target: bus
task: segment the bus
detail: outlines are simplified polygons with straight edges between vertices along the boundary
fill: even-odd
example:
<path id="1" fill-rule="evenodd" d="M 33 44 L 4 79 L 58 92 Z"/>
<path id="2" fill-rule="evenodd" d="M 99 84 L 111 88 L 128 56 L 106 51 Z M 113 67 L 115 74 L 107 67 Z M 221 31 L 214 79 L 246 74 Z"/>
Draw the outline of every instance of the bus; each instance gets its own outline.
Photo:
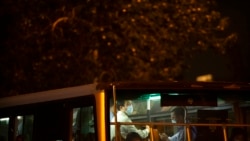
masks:
<path id="1" fill-rule="evenodd" d="M 140 136 L 143 131 L 147 131 L 146 136 L 141 136 L 143 141 L 171 141 L 172 139 L 182 129 L 182 138 L 177 139 L 181 141 L 232 141 L 234 136 L 238 140 L 250 141 L 250 83 L 216 82 L 114 82 L 112 83 L 96 83 L 79 86 L 58 89 L 0 98 L 0 141 L 15 141 L 19 140 L 28 141 L 126 141 L 128 132 L 137 132 Z M 177 117 L 172 116 L 173 109 L 182 108 L 184 112 L 183 118 L 183 122 L 177 122 Z M 124 113 L 129 120 L 124 121 L 120 120 L 119 113 Z M 121 105 L 120 101 L 127 101 L 127 105 Z M 131 131 L 126 127 L 134 127 Z M 127 111 L 131 106 L 129 114 Z M 192 133 L 195 128 L 195 134 Z"/>

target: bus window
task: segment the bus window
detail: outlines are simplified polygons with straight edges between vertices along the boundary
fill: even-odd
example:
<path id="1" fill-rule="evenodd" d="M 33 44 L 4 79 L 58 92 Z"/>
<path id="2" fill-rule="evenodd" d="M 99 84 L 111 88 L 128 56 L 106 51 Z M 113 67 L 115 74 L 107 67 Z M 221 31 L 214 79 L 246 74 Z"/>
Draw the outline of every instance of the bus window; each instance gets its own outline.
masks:
<path id="1" fill-rule="evenodd" d="M 150 138 L 154 133 L 157 137 L 154 139 L 159 139 L 161 134 L 165 134 L 171 138 L 182 129 L 183 138 L 189 138 L 190 140 L 203 141 L 210 140 L 211 138 L 215 141 L 227 140 L 233 136 L 235 127 L 239 127 L 244 129 L 244 139 L 250 138 L 249 114 L 250 112 L 250 98 L 245 96 L 239 96 L 240 92 L 224 91 L 203 91 L 202 89 L 193 91 L 189 90 L 187 91 L 169 90 L 169 92 L 164 90 L 134 90 L 128 89 L 130 90 L 116 90 L 116 95 L 117 121 L 120 124 L 116 124 L 115 117 L 111 122 L 110 134 L 111 138 L 118 135 L 118 140 L 121 138 L 125 139 L 129 130 L 124 130 L 126 125 L 132 125 L 136 127 L 136 130 L 144 130 L 148 124 L 151 128 L 150 132 L 146 138 Z M 177 108 L 183 109 L 182 122 L 178 122 L 173 115 L 173 111 Z M 129 120 L 120 120 L 122 119 L 119 114 L 122 99 L 127 101 L 125 108 L 123 110 L 124 115 L 128 117 Z M 114 132 L 112 127 L 116 127 Z M 115 100 L 111 97 L 110 101 Z M 144 139 L 145 135 L 141 134 Z M 153 132 L 155 128 L 157 132 Z M 112 108 L 112 101 L 110 105 Z M 189 127 L 187 129 L 183 127 Z"/>
<path id="2" fill-rule="evenodd" d="M 22 138 L 26 140 L 24 141 L 30 141 L 32 140 L 33 128 L 33 124 L 34 116 L 32 115 L 26 115 L 24 116 L 16 116 L 15 119 L 15 138 Z"/>
<path id="3" fill-rule="evenodd" d="M 0 118 L 0 132 L 1 130 L 0 135 L 0 140 L 3 141 L 8 141 L 8 131 L 9 127 L 8 129 L 9 125 L 9 118 L 7 117 L 5 118 Z"/>
<path id="4" fill-rule="evenodd" d="M 73 111 L 73 140 L 76 141 L 95 141 L 95 128 L 94 121 L 93 106 L 90 106 L 88 107 L 74 108 Z"/>

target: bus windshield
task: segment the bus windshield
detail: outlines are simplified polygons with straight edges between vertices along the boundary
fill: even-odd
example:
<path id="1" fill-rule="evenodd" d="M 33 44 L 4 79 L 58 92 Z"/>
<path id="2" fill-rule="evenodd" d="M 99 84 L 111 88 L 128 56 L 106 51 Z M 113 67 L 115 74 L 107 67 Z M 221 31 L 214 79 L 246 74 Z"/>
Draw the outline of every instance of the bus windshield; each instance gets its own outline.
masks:
<path id="1" fill-rule="evenodd" d="M 187 89 L 150 89 L 147 88 L 143 89 L 117 89 L 109 94 L 113 95 L 110 98 L 110 139 L 113 140 L 125 140 L 130 132 L 137 132 L 141 138 L 145 140 L 161 140 L 172 141 L 176 140 L 181 141 L 187 140 L 198 141 L 214 140 L 217 141 L 234 140 L 231 138 L 240 138 L 244 140 L 250 139 L 250 127 L 250 97 L 247 96 L 249 92 L 244 90 L 220 89 L 203 89 L 199 88 Z"/>

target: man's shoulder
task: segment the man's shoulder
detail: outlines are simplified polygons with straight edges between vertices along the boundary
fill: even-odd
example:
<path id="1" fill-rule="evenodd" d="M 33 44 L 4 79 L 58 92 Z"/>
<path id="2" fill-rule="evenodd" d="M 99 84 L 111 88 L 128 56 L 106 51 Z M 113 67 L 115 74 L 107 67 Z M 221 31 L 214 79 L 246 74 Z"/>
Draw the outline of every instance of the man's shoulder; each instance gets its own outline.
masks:
<path id="1" fill-rule="evenodd" d="M 131 121 L 129 117 L 123 112 L 119 111 L 117 114 L 118 122 L 130 122 Z"/>

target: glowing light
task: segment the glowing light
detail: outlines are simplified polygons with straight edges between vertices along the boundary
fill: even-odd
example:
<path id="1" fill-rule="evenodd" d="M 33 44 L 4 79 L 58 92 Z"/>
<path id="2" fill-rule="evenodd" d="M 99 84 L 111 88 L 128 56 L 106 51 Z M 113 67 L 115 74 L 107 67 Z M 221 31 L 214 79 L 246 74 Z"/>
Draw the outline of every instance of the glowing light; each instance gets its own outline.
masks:
<path id="1" fill-rule="evenodd" d="M 9 121 L 9 118 L 1 118 L 0 121 Z"/>
<path id="2" fill-rule="evenodd" d="M 104 35 L 102 35 L 102 39 L 104 39 L 105 41 L 106 37 L 105 35 Z"/>
<path id="3" fill-rule="evenodd" d="M 20 120 L 24 117 L 21 116 L 17 116 L 17 119 Z"/>
<path id="4" fill-rule="evenodd" d="M 152 93 L 154 94 L 150 94 L 149 97 L 150 100 L 160 100 L 161 98 L 160 93 Z"/>
<path id="5" fill-rule="evenodd" d="M 170 93 L 167 95 L 180 95 L 177 93 Z"/>

